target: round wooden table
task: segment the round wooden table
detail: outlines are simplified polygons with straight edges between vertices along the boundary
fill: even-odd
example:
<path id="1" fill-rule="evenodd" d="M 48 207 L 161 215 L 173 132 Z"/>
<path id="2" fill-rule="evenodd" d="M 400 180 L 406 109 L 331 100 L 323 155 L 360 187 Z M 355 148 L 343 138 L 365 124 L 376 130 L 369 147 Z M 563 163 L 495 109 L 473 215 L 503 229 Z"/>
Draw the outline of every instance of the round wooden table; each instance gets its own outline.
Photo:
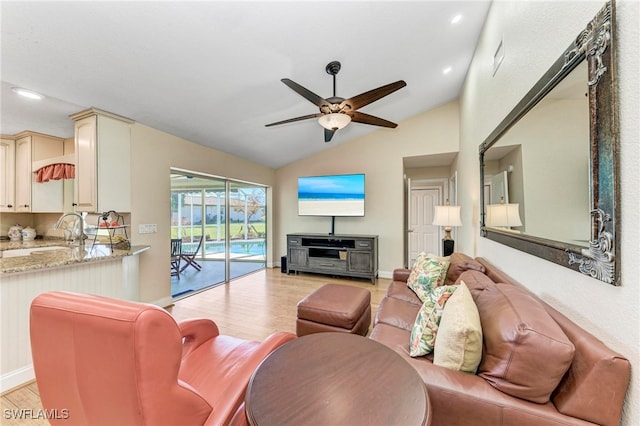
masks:
<path id="1" fill-rule="evenodd" d="M 400 425 L 404 426 L 428 424 L 430 418 L 428 397 L 425 385 L 417 371 L 397 353 L 380 343 L 358 335 L 334 332 L 307 335 L 294 340 L 277 349 L 264 360 L 255 371 L 247 388 L 245 409 L 250 425 L 270 426 L 299 425 Z"/>

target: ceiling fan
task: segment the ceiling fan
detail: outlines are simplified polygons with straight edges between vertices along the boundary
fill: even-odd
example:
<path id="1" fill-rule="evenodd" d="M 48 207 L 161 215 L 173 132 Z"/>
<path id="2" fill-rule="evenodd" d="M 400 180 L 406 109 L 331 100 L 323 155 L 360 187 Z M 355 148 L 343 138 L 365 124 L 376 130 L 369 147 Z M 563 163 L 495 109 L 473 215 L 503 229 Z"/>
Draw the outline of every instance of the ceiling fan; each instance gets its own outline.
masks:
<path id="1" fill-rule="evenodd" d="M 336 131 L 343 128 L 351 122 L 355 122 L 372 125 L 393 128 L 398 124 L 356 110 L 365 106 L 406 86 L 406 82 L 402 80 L 382 86 L 347 99 L 336 96 L 336 76 L 341 68 L 341 63 L 337 61 L 331 61 L 325 68 L 327 73 L 333 76 L 333 96 L 325 99 L 287 78 L 281 79 L 283 83 L 302 96 L 319 107 L 320 113 L 307 115 L 267 124 L 267 127 L 304 120 L 314 118 L 319 118 L 318 122 L 324 129 L 324 136 L 325 142 L 329 142 Z"/>

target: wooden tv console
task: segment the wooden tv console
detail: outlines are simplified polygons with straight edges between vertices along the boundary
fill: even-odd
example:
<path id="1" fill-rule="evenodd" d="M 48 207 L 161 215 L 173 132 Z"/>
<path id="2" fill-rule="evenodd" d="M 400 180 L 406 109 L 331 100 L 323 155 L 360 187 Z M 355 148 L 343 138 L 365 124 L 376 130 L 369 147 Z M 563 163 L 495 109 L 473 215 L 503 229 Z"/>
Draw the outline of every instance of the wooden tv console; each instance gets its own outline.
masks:
<path id="1" fill-rule="evenodd" d="M 338 235 L 316 234 L 287 234 L 287 275 L 291 272 L 307 272 L 365 278 L 370 279 L 373 285 L 378 274 L 378 235 Z"/>

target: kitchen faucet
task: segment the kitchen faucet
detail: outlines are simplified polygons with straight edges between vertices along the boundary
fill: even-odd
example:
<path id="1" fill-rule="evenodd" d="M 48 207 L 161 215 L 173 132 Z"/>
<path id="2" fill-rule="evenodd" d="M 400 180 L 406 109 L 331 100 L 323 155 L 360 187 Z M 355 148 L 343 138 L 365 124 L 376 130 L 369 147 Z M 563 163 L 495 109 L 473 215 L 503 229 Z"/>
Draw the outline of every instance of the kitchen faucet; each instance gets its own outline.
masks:
<path id="1" fill-rule="evenodd" d="M 59 229 L 63 222 L 63 219 L 68 216 L 75 216 L 79 219 L 79 223 L 77 220 L 73 222 L 75 226 L 71 231 L 66 226 L 64 231 L 69 231 L 71 235 L 70 241 L 73 242 L 78 241 L 80 245 L 84 245 L 84 240 L 88 238 L 84 231 L 84 219 L 82 215 L 73 211 L 68 213 L 64 213 L 58 220 L 54 226 L 54 229 Z"/>

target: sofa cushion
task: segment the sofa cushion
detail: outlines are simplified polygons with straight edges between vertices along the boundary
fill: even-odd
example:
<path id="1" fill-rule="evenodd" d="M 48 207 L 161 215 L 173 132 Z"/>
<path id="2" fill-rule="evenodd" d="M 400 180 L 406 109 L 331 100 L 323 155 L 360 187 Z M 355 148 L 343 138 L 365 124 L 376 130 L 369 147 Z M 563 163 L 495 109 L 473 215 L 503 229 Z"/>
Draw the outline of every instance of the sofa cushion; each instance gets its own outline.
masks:
<path id="1" fill-rule="evenodd" d="M 455 252 L 449 257 L 450 265 L 447 272 L 444 284 L 449 285 L 457 281 L 459 277 L 464 271 L 473 270 L 483 273 L 485 272 L 485 267 L 476 260 L 460 252 Z"/>
<path id="2" fill-rule="evenodd" d="M 434 348 L 434 364 L 451 369 L 475 374 L 482 357 L 482 332 L 479 313 L 471 294 L 465 283 L 461 282 L 458 288 L 448 300 L 443 311 Z"/>
<path id="3" fill-rule="evenodd" d="M 378 323 L 372 330 L 369 336 L 370 339 L 377 341 L 389 347 L 403 356 L 404 358 L 409 359 L 409 345 L 410 331 L 405 330 L 382 323 Z"/>
<path id="4" fill-rule="evenodd" d="M 427 298 L 420 309 L 415 319 L 415 322 L 411 332 L 410 341 L 410 355 L 413 357 L 425 355 L 433 351 L 440 321 L 445 304 L 451 295 L 459 286 L 440 286 L 434 288 L 428 294 Z"/>
<path id="5" fill-rule="evenodd" d="M 538 403 L 546 403 L 571 364 L 574 353 L 574 346 L 557 324 L 549 315 L 542 304 L 534 295 L 519 287 L 508 284 L 498 283 L 484 288 L 475 298 L 481 321 L 484 340 L 484 353 L 477 373 L 498 389 L 510 395 Z"/>
<path id="6" fill-rule="evenodd" d="M 413 267 L 407 282 L 407 286 L 416 293 L 422 302 L 426 300 L 431 288 L 439 286 L 444 284 L 445 279 L 449 265 L 449 258 L 441 258 L 428 254 L 422 253 L 417 256 Z"/>
<path id="7" fill-rule="evenodd" d="M 381 302 L 376 313 L 374 324 L 382 323 L 405 330 L 409 332 L 411 331 L 414 325 L 416 317 L 422 305 L 420 305 L 389 297 L 385 297 Z"/>
<path id="8" fill-rule="evenodd" d="M 495 282 L 493 281 L 483 273 L 478 271 L 473 270 L 469 270 L 460 274 L 456 282 L 457 283 L 464 281 L 472 296 L 474 300 L 477 304 L 477 299 L 478 295 L 482 293 L 487 287 L 491 286 L 495 286 Z"/>
<path id="9" fill-rule="evenodd" d="M 392 281 L 387 289 L 386 296 L 400 300 L 410 303 L 418 305 L 418 307 L 422 305 L 422 301 L 418 298 L 414 291 L 407 287 L 406 282 L 396 281 Z"/>

